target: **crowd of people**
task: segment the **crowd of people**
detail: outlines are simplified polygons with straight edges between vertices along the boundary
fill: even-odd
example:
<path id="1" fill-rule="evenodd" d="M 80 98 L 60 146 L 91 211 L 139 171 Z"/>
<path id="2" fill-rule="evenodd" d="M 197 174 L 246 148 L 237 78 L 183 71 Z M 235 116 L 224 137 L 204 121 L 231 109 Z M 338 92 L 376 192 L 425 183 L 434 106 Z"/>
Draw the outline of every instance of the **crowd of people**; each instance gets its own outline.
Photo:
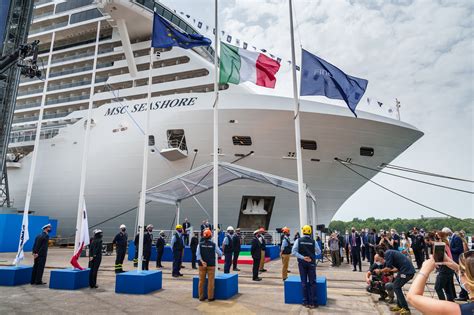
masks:
<path id="1" fill-rule="evenodd" d="M 453 301 L 468 301 L 474 287 L 474 244 L 469 247 L 466 235 L 463 231 L 455 232 L 446 227 L 441 230 L 427 232 L 416 227 L 409 231 L 399 233 L 394 229 L 386 230 L 364 229 L 358 232 L 354 227 L 343 235 L 336 231 L 330 234 L 326 247 L 330 255 L 331 266 L 336 268 L 341 266 L 345 258 L 347 264 L 352 264 L 352 271 L 362 272 L 362 261 L 366 260 L 370 265 L 365 277 L 368 292 L 380 295 L 379 301 L 385 301 L 389 304 L 396 303 L 390 310 L 402 314 L 410 314 L 410 309 L 402 288 L 410 281 L 414 279 L 408 294 L 410 304 L 424 312 L 435 313 L 431 300 L 423 295 L 424 287 L 431 272 L 436 271 L 434 288 L 441 303 L 439 309 L 445 310 L 457 308 L 460 314 L 472 314 L 474 307 L 473 303 L 458 305 Z M 239 271 L 238 260 L 243 239 L 240 229 L 229 226 L 216 245 L 212 240 L 212 225 L 207 221 L 203 221 L 200 232 L 191 232 L 191 225 L 187 219 L 176 226 L 170 242 L 173 257 L 172 270 L 172 277 L 181 277 L 182 264 L 185 246 L 190 246 L 192 255 L 191 267 L 200 271 L 199 300 L 204 300 L 204 282 L 206 278 L 211 282 L 208 286 L 207 300 L 214 300 L 214 280 L 216 264 L 215 256 L 224 257 L 224 273 Z M 305 225 L 301 230 L 302 236 L 297 232 L 291 243 L 290 229 L 286 227 L 281 229 L 280 253 L 282 264 L 281 276 L 283 280 L 288 278 L 290 257 L 296 257 L 302 285 L 303 297 L 303 304 L 309 308 L 318 307 L 315 299 L 317 258 L 321 253 L 322 243 L 318 236 L 314 239 L 311 226 Z M 32 253 L 34 258 L 34 262 L 31 285 L 43 285 L 42 276 L 47 257 L 49 234 L 52 225 L 43 226 L 43 231 L 35 240 Z M 253 232 L 250 251 L 253 260 L 252 273 L 252 281 L 262 281 L 260 275 L 265 272 L 265 228 L 260 228 Z M 102 230 L 94 230 L 89 248 L 90 288 L 97 288 L 97 274 L 102 258 Z M 128 244 L 128 236 L 126 227 L 123 223 L 112 241 L 116 249 L 115 273 L 124 272 L 123 266 Z M 150 224 L 144 230 L 143 241 L 142 270 L 148 270 L 154 239 L 152 234 L 154 227 Z M 157 250 L 156 268 L 163 268 L 162 259 L 167 240 L 165 232 L 161 231 L 156 239 L 155 245 Z M 434 244 L 444 244 L 444 261 L 435 263 L 433 258 Z M 138 252 L 140 235 L 136 234 L 134 242 L 135 248 L 134 266 L 138 267 Z M 455 282 L 461 287 L 458 294 L 455 289 Z"/>

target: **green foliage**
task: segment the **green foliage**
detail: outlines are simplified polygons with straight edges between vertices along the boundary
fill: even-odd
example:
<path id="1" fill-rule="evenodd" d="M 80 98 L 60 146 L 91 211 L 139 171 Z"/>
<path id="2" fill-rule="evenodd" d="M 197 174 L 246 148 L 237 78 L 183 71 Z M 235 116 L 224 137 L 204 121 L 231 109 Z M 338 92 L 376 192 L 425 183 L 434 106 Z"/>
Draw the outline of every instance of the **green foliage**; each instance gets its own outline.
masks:
<path id="1" fill-rule="evenodd" d="M 396 229 L 398 232 L 411 230 L 413 227 L 424 228 L 425 231 L 440 230 L 444 227 L 448 227 L 453 231 L 457 231 L 464 230 L 468 236 L 474 235 L 474 219 L 465 219 L 461 221 L 453 218 L 430 218 L 408 219 L 397 218 L 395 219 L 376 219 L 371 217 L 364 220 L 363 219 L 355 218 L 351 221 L 347 221 L 349 222 L 334 220 L 330 222 L 329 229 L 343 232 L 346 230 L 350 230 L 352 226 L 358 230 L 365 228 L 374 228 L 378 231 L 381 229 L 388 230 L 392 228 Z"/>

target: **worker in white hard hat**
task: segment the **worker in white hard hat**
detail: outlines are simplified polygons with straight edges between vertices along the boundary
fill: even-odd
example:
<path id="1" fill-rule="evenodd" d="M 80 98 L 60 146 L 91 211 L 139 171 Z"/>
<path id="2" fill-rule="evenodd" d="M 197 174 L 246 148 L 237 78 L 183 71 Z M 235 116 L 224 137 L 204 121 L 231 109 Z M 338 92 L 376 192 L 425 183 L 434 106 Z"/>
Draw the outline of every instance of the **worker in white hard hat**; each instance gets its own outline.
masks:
<path id="1" fill-rule="evenodd" d="M 224 256 L 225 256 L 224 273 L 230 273 L 230 269 L 232 264 L 233 246 L 233 242 L 232 240 L 234 232 L 234 228 L 232 226 L 228 226 L 227 228 L 227 232 L 224 238 L 222 245 Z"/>
<path id="2" fill-rule="evenodd" d="M 115 273 L 120 273 L 124 272 L 123 267 L 123 263 L 126 253 L 128 241 L 128 235 L 126 231 L 126 227 L 123 223 L 120 226 L 120 231 L 114 238 L 112 242 L 115 246 L 116 252 L 116 257 L 114 269 L 115 269 Z"/>

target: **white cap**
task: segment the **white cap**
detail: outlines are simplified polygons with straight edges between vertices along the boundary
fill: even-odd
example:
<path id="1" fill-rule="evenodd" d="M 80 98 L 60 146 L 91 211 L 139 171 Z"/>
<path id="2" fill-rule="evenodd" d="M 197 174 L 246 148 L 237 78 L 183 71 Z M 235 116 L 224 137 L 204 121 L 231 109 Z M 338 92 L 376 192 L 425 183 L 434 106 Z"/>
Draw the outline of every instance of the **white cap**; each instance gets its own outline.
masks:
<path id="1" fill-rule="evenodd" d="M 120 227 L 120 229 L 123 229 L 127 227 L 123 224 L 121 224 Z"/>
<path id="2" fill-rule="evenodd" d="M 253 232 L 254 235 L 260 233 L 260 229 L 258 229 Z"/>
<path id="3" fill-rule="evenodd" d="M 234 228 L 232 226 L 228 226 L 227 229 L 227 231 L 234 231 Z"/>
<path id="4" fill-rule="evenodd" d="M 42 231 L 43 230 L 48 227 L 51 227 L 51 224 L 49 223 L 45 225 L 42 227 Z"/>
<path id="5" fill-rule="evenodd" d="M 452 230 L 447 227 L 444 227 L 442 230 L 442 232 L 450 234 L 452 234 Z"/>
<path id="6" fill-rule="evenodd" d="M 101 229 L 97 229 L 93 231 L 94 236 L 95 235 L 99 233 L 102 233 L 102 230 Z"/>
<path id="7" fill-rule="evenodd" d="M 154 225 L 150 224 L 148 225 L 147 225 L 146 229 L 152 228 L 153 230 L 153 226 Z"/>

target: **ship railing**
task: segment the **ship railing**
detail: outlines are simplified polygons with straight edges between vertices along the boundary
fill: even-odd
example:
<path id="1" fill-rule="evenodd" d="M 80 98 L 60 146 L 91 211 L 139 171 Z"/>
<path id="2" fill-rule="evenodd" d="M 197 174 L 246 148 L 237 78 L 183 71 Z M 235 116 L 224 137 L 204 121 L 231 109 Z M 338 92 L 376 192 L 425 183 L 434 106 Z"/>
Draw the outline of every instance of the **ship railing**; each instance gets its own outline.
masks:
<path id="1" fill-rule="evenodd" d="M 89 66 L 78 68 L 67 70 L 56 72 L 52 72 L 50 75 L 50 77 L 56 77 L 68 74 L 76 73 L 86 71 L 92 70 L 93 66 L 91 65 Z"/>
<path id="2" fill-rule="evenodd" d="M 47 26 L 34 29 L 30 30 L 29 33 L 31 35 L 50 30 L 61 27 L 66 26 L 68 23 L 68 21 L 64 21 L 64 22 L 57 23 Z"/>
<path id="3" fill-rule="evenodd" d="M 37 107 L 41 106 L 41 102 L 32 102 L 30 103 L 20 104 L 20 105 L 18 104 L 15 106 L 15 110 L 25 109 L 30 108 Z"/>
<path id="4" fill-rule="evenodd" d="M 89 97 L 89 95 L 82 95 L 78 96 L 70 97 L 55 99 L 51 99 L 46 101 L 46 105 L 56 104 L 60 103 L 64 103 L 74 101 L 86 99 L 90 98 Z"/>
<path id="5" fill-rule="evenodd" d="M 41 87 L 41 88 L 25 90 L 19 91 L 17 95 L 20 96 L 28 95 L 31 94 L 42 93 L 43 91 L 43 87 Z"/>
<path id="6" fill-rule="evenodd" d="M 91 80 L 85 80 L 87 81 L 82 81 L 74 83 L 62 84 L 56 85 L 52 85 L 48 86 L 48 91 L 52 91 L 56 90 L 65 89 L 78 86 L 82 86 L 91 84 Z"/>
<path id="7" fill-rule="evenodd" d="M 12 132 L 10 135 L 10 143 L 18 143 L 23 142 L 34 141 L 36 137 L 36 130 L 26 130 L 28 131 L 24 131 Z M 59 132 L 59 128 L 55 128 L 53 129 L 46 129 L 41 131 L 40 134 L 40 138 L 41 140 L 45 139 L 49 139 L 55 137 Z"/>
<path id="8" fill-rule="evenodd" d="M 36 6 L 37 6 L 48 3 L 55 1 L 53 0 L 37 0 L 39 1 L 35 1 L 34 4 Z"/>
<path id="9" fill-rule="evenodd" d="M 13 119 L 13 123 L 20 123 L 24 122 L 37 121 L 39 117 L 36 115 L 34 116 L 19 118 L 15 118 Z M 43 120 L 57 118 L 65 117 L 65 116 L 69 115 L 69 112 L 60 112 L 62 113 L 48 114 L 43 115 Z"/>

